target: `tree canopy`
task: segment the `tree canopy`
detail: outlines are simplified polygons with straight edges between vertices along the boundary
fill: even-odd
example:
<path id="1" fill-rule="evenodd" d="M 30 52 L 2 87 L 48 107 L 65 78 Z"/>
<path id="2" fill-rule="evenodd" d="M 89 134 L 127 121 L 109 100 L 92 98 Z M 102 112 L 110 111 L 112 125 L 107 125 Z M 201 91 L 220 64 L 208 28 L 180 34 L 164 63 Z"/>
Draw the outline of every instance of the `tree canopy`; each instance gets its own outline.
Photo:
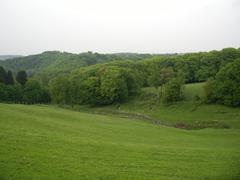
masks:
<path id="1" fill-rule="evenodd" d="M 210 79 L 206 87 L 207 99 L 210 103 L 211 102 L 219 103 L 232 106 L 240 106 L 240 59 L 236 61 L 226 65 L 218 72 L 215 79 Z"/>

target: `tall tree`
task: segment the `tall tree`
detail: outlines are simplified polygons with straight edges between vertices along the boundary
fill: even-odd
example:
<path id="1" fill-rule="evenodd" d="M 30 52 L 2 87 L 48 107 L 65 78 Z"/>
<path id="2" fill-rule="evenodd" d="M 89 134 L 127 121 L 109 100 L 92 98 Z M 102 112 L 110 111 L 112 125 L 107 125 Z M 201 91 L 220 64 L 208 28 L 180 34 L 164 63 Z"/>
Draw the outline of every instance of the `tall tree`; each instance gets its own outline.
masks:
<path id="1" fill-rule="evenodd" d="M 167 82 L 165 86 L 163 100 L 164 103 L 171 103 L 181 100 L 183 97 L 183 85 L 184 87 L 183 81 L 184 83 L 183 79 L 179 78 L 173 78 Z"/>
<path id="2" fill-rule="evenodd" d="M 55 103 L 62 104 L 71 104 L 72 100 L 71 95 L 71 83 L 68 78 L 69 77 L 64 76 L 60 76 L 55 78 L 50 81 L 49 88 L 52 99 Z"/>
<path id="3" fill-rule="evenodd" d="M 124 77 L 124 73 L 120 68 L 116 67 L 110 67 L 108 68 L 107 68 L 103 75 L 101 77 L 101 83 L 100 87 L 101 95 L 103 97 L 102 101 L 104 105 L 105 104 L 119 103 L 125 100 L 127 100 L 128 96 L 128 89 L 126 80 Z"/>
<path id="4" fill-rule="evenodd" d="M 23 86 L 24 86 L 27 80 L 27 75 L 25 71 L 19 71 L 17 74 L 16 78 L 17 82 L 21 84 Z"/>
<path id="5" fill-rule="evenodd" d="M 162 91 L 164 84 L 165 84 L 174 76 L 174 72 L 172 68 L 161 68 L 157 62 L 154 62 L 151 67 L 150 70 L 149 83 L 150 85 L 155 87 L 157 91 L 157 96 L 159 101 L 160 99 L 160 98 L 162 95 Z M 159 87 L 161 87 L 160 89 L 160 93 L 159 91 Z"/>
<path id="6" fill-rule="evenodd" d="M 13 76 L 11 71 L 9 70 L 6 74 L 6 84 L 9 85 L 13 85 L 14 83 L 14 81 Z"/>

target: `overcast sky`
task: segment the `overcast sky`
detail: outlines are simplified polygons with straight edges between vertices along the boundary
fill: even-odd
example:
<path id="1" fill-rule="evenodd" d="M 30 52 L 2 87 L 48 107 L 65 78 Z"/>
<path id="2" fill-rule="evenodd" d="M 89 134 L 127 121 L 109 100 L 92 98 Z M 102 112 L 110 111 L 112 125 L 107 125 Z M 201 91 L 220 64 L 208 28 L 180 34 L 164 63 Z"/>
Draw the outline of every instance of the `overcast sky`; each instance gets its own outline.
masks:
<path id="1" fill-rule="evenodd" d="M 124 52 L 155 53 L 165 53 L 199 51 L 205 51 L 227 47 L 240 47 L 240 0 L 0 0 L 0 54 L 20 54 L 24 55 L 40 53 L 47 50 L 57 50 L 78 53 L 86 51 L 91 51 L 103 53 Z"/>

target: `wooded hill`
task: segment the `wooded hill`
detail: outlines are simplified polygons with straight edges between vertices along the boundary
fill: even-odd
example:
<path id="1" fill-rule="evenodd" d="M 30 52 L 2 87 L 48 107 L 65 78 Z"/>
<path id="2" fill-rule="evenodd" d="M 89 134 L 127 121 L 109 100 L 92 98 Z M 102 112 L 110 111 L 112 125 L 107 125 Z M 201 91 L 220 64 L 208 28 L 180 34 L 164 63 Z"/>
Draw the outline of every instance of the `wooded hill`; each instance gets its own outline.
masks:
<path id="1" fill-rule="evenodd" d="M 216 51 L 192 53 L 180 54 L 182 55 L 174 54 L 157 55 L 145 54 L 126 53 L 108 54 L 102 54 L 89 52 L 78 54 L 74 54 L 65 52 L 53 51 L 48 51 L 41 54 L 33 55 L 11 59 L 3 61 L 0 61 L 0 66 L 2 66 L 7 70 L 11 70 L 15 73 L 21 70 L 25 70 L 30 77 L 34 76 L 40 79 L 44 79 L 48 84 L 48 80 L 57 75 L 70 72 L 78 69 L 82 67 L 86 67 L 91 65 L 103 63 L 107 63 L 113 61 L 115 65 L 117 64 L 121 66 L 129 66 L 129 62 L 132 64 L 130 68 L 142 68 L 143 73 L 147 74 L 145 66 L 149 66 L 152 62 L 156 62 L 162 67 L 172 67 L 175 71 L 180 69 L 186 73 L 186 82 L 199 82 L 206 81 L 210 77 L 215 76 L 219 69 L 228 63 L 233 61 L 240 57 L 240 49 L 230 48 L 226 48 L 220 51 Z M 145 84 L 147 87 L 147 80 Z"/>
<path id="2" fill-rule="evenodd" d="M 153 55 L 147 54 L 124 53 L 108 54 L 102 54 L 89 52 L 77 54 L 67 53 L 68 52 L 51 51 L 47 51 L 40 54 L 33 55 L 22 57 L 15 58 L 7 60 L 0 62 L 0 66 L 2 66 L 6 69 L 16 72 L 21 70 L 25 70 L 29 76 L 39 73 L 57 74 L 66 72 L 70 72 L 71 70 L 99 63 L 108 62 L 114 60 L 123 60 L 127 59 L 135 61 L 153 57 Z"/>
<path id="3" fill-rule="evenodd" d="M 216 51 L 193 53 L 189 53 L 181 55 L 160 55 L 138 54 L 125 53 L 115 54 L 100 54 L 91 52 L 79 54 L 75 54 L 56 52 L 46 52 L 41 54 L 8 60 L 1 63 L 5 70 L 2 67 L 2 81 L 5 85 L 9 85 L 7 75 L 13 76 L 9 70 L 13 70 L 13 74 L 18 73 L 16 77 L 19 75 L 19 70 L 24 69 L 27 73 L 29 78 L 37 80 L 37 82 L 33 82 L 23 83 L 16 78 L 16 81 L 22 85 L 24 92 L 28 89 L 32 89 L 30 99 L 23 101 L 24 97 L 20 98 L 19 102 L 32 103 L 43 102 L 38 100 L 31 100 L 37 95 L 32 95 L 32 91 L 34 88 L 34 94 L 39 87 L 43 87 L 49 90 L 52 101 L 59 104 L 81 104 L 106 105 L 128 101 L 130 97 L 138 94 L 143 87 L 155 87 L 158 93 L 157 98 L 159 102 L 172 103 L 178 101 L 183 100 L 184 83 L 204 82 L 212 78 L 212 81 L 209 81 L 206 93 L 208 102 L 226 104 L 226 105 L 239 106 L 240 99 L 239 90 L 239 85 L 240 49 L 226 48 L 220 51 Z M 7 87 L 3 86 L 3 91 L 7 94 L 11 94 Z M 4 96 L 5 99 L 12 100 L 10 95 L 8 99 Z M 232 87 L 231 91 L 228 87 Z"/>

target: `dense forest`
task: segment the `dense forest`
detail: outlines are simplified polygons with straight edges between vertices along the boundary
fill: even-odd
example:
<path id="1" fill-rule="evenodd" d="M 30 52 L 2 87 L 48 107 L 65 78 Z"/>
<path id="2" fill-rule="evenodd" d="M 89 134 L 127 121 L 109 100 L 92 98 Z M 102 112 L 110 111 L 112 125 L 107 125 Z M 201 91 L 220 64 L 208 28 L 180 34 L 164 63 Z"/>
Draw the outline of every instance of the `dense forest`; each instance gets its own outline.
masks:
<path id="1" fill-rule="evenodd" d="M 21 71 L 17 72 L 17 74 L 15 78 L 10 70 L 6 71 L 3 67 L 0 67 L 0 101 L 6 102 L 21 103 L 26 104 L 45 103 L 49 103 L 50 101 L 50 97 L 48 92 L 46 88 L 42 88 L 38 81 L 31 79 L 29 80 L 25 71 Z"/>
<path id="2" fill-rule="evenodd" d="M 77 54 L 67 53 L 68 52 L 50 51 L 46 51 L 41 54 L 33 55 L 22 57 L 15 58 L 0 62 L 0 66 L 2 66 L 7 69 L 11 70 L 15 72 L 22 70 L 25 70 L 30 77 L 34 76 L 40 79 L 42 78 L 44 82 L 59 74 L 68 73 L 75 69 L 92 65 L 100 63 L 104 63 L 115 60 L 123 60 L 128 59 L 133 61 L 142 60 L 148 58 L 153 57 L 153 55 L 147 54 L 124 53 L 112 54 L 102 54 L 89 52 Z"/>
<path id="3" fill-rule="evenodd" d="M 89 52 L 87 53 L 75 54 L 55 52 L 47 52 L 40 54 L 12 59 L 0 62 L 1 67 L 0 82 L 1 100 L 6 101 L 32 104 L 33 103 L 45 103 L 51 101 L 58 104 L 68 104 L 72 105 L 76 104 L 105 105 L 123 102 L 136 95 L 140 92 L 142 87 L 154 86 L 157 91 L 157 99 L 159 103 L 171 103 L 177 101 L 184 100 L 183 93 L 185 83 L 203 82 L 208 81 L 206 88 L 206 98 L 203 102 L 210 103 L 217 103 L 235 106 L 240 106 L 240 76 L 239 72 L 240 66 L 240 49 L 226 48 L 220 51 L 216 51 L 193 53 L 165 55 L 135 54 L 128 53 L 112 54 L 101 54 Z M 14 74 L 17 77 L 13 78 Z"/>

